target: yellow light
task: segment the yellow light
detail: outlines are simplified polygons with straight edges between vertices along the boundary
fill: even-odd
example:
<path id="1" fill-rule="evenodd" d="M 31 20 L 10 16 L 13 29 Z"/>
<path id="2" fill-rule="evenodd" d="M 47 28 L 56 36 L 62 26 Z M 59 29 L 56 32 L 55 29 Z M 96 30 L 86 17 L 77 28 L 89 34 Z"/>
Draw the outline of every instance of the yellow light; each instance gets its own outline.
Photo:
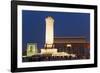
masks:
<path id="1" fill-rule="evenodd" d="M 67 44 L 67 47 L 72 47 L 72 45 L 71 44 Z"/>
<path id="2" fill-rule="evenodd" d="M 57 53 L 57 49 L 41 49 L 41 54 L 50 54 Z"/>

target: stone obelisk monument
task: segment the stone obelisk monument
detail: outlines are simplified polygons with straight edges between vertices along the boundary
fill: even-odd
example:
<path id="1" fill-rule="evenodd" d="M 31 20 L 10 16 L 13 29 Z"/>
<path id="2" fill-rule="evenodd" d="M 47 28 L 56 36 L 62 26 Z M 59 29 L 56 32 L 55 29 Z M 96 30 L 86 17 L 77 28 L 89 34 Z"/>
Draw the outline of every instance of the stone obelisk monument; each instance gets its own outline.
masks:
<path id="1" fill-rule="evenodd" d="M 46 26 L 45 37 L 45 42 L 44 47 L 45 48 L 41 49 L 41 53 L 44 54 L 52 54 L 57 53 L 57 49 L 53 47 L 54 39 L 54 20 L 51 16 L 47 16 L 45 19 Z"/>
<path id="2" fill-rule="evenodd" d="M 50 16 L 48 16 L 48 18 L 47 16 L 45 20 L 46 24 L 46 29 L 45 42 L 45 47 L 48 48 L 52 48 L 54 41 L 54 19 Z"/>
<path id="3" fill-rule="evenodd" d="M 54 21 L 53 17 L 49 16 L 45 18 L 46 27 L 45 36 L 45 42 L 44 47 L 45 48 L 41 49 L 41 54 L 43 54 L 48 55 L 48 54 L 52 56 L 69 56 L 69 54 L 65 52 L 58 52 L 57 48 L 55 48 L 54 43 Z"/>

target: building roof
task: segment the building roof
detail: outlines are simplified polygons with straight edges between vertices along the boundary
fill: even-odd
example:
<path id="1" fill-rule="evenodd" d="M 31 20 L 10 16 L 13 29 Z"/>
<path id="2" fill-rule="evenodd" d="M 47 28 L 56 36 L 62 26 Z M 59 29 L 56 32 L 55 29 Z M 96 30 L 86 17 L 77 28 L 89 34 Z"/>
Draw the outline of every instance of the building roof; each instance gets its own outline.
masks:
<path id="1" fill-rule="evenodd" d="M 86 39 L 85 37 L 54 37 L 54 43 L 89 43 Z"/>
<path id="2" fill-rule="evenodd" d="M 71 37 L 73 36 L 69 37 L 53 37 L 57 39 L 58 38 L 62 38 L 67 39 L 71 38 L 72 39 L 76 38 L 81 39 L 85 39 L 87 38 L 83 36 L 75 37 Z"/>

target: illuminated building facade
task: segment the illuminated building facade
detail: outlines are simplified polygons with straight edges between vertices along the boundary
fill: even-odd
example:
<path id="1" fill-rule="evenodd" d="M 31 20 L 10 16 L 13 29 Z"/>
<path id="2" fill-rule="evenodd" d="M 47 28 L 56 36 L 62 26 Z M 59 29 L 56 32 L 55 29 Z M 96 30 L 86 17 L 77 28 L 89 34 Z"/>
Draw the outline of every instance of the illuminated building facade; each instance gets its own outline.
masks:
<path id="1" fill-rule="evenodd" d="M 85 55 L 85 58 L 89 58 L 90 52 L 90 42 L 87 41 L 85 37 L 55 37 L 54 40 L 54 44 L 55 48 L 57 48 L 59 52 L 61 51 L 65 51 L 66 52 L 76 54 L 78 56 L 84 57 Z"/>
<path id="2" fill-rule="evenodd" d="M 32 43 L 28 43 L 27 46 L 27 56 L 32 56 L 37 54 L 38 52 L 37 48 L 37 44 Z"/>

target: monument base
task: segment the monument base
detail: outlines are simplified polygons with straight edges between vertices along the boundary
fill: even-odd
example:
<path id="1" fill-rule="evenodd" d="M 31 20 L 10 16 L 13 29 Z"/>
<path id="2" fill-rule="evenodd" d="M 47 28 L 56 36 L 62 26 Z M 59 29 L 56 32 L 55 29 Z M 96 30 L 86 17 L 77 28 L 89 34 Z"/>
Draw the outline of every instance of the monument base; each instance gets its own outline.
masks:
<path id="1" fill-rule="evenodd" d="M 73 57 L 77 57 L 76 56 L 75 54 L 70 54 L 66 52 L 58 52 L 58 49 L 54 48 L 50 49 L 41 49 L 41 54 L 47 54 L 45 55 L 50 54 L 52 56 L 64 56 L 71 57 L 69 56 Z"/>
<path id="2" fill-rule="evenodd" d="M 41 54 L 52 54 L 57 53 L 58 48 L 57 50 L 56 48 L 53 48 L 49 49 L 41 49 Z"/>

